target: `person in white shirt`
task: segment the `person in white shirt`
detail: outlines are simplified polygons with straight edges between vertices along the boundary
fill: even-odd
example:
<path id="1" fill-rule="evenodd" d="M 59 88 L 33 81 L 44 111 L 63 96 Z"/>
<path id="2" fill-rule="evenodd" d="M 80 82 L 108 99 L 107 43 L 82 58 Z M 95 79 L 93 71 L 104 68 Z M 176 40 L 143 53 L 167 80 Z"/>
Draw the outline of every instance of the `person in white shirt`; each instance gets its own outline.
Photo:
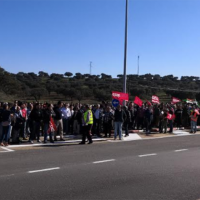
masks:
<path id="1" fill-rule="evenodd" d="M 68 119 L 69 123 L 67 124 L 69 124 L 68 129 L 70 134 L 74 133 L 73 132 L 73 121 L 74 109 L 73 111 L 74 107 L 71 105 L 70 104 Z"/>
<path id="2" fill-rule="evenodd" d="M 63 130 L 64 134 L 68 134 L 69 130 L 68 126 L 69 128 L 69 110 L 70 112 L 68 105 L 69 104 L 64 104 L 64 105 L 61 109 L 62 114 L 63 126 Z"/>

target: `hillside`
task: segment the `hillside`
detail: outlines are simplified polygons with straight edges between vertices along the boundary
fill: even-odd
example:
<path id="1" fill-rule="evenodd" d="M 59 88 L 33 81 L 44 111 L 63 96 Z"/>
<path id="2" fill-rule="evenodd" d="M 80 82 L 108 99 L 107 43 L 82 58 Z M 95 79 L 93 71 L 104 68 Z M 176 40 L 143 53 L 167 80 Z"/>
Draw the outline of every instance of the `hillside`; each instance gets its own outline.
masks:
<path id="1" fill-rule="evenodd" d="M 16 74 L 11 73 L 0 67 L 0 101 L 12 101 L 15 99 L 26 101 L 47 101 L 56 102 L 57 100 L 70 101 L 93 102 L 105 100 L 106 101 L 111 101 L 111 91 L 122 91 L 123 79 L 123 75 L 118 75 L 116 79 L 111 76 L 103 73 L 100 75 L 95 75 L 76 73 L 74 76 L 72 73 L 68 72 L 61 74 L 54 73 L 50 74 L 41 71 L 37 74 L 33 73 L 34 72 L 26 73 L 20 72 Z M 179 79 L 172 75 L 164 76 L 147 74 L 138 76 L 139 75 L 127 75 L 127 91 L 130 96 L 130 100 L 133 100 L 136 95 L 143 99 L 150 99 L 152 95 L 158 95 L 161 101 L 165 102 L 170 101 L 171 96 L 173 96 L 181 99 L 190 98 L 195 98 L 200 101 L 200 78 L 193 76 L 183 76 Z"/>

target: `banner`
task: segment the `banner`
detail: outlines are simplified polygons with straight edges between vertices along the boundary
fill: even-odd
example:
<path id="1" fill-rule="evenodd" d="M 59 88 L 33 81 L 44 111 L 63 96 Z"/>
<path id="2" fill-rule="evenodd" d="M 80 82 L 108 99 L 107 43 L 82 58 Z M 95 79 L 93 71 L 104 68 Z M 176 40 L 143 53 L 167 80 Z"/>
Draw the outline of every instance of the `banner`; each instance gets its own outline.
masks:
<path id="1" fill-rule="evenodd" d="M 181 100 L 175 97 L 172 97 L 172 99 L 171 104 L 175 104 L 181 102 Z"/>
<path id="2" fill-rule="evenodd" d="M 152 106 L 152 105 L 150 101 L 146 100 L 147 105 Z"/>
<path id="3" fill-rule="evenodd" d="M 167 119 L 171 120 L 175 119 L 175 115 L 173 114 L 171 114 L 167 113 Z"/>
<path id="4" fill-rule="evenodd" d="M 134 102 L 134 103 L 140 107 L 141 107 L 143 103 L 141 99 L 140 98 L 136 96 Z"/>
<path id="5" fill-rule="evenodd" d="M 194 99 L 190 99 L 186 98 L 188 99 L 182 100 L 189 104 L 194 104 L 198 105 L 198 102 Z"/>
<path id="6" fill-rule="evenodd" d="M 57 128 L 52 117 L 50 119 L 49 128 L 47 132 L 49 133 L 57 131 Z"/>
<path id="7" fill-rule="evenodd" d="M 129 97 L 128 93 L 124 93 L 113 91 L 112 93 L 112 97 L 113 99 L 122 100 L 129 101 Z"/>
<path id="8" fill-rule="evenodd" d="M 153 95 L 152 98 L 152 103 L 160 104 L 159 98 L 157 96 Z"/>

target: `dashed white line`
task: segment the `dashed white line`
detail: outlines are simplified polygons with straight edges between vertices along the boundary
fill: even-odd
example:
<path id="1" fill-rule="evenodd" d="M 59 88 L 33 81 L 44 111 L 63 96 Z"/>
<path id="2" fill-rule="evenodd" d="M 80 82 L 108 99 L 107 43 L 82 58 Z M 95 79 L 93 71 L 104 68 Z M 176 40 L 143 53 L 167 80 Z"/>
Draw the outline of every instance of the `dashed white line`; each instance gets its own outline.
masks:
<path id="1" fill-rule="evenodd" d="M 158 155 L 155 153 L 150 154 L 138 155 L 138 157 L 145 157 Z"/>
<path id="2" fill-rule="evenodd" d="M 8 175 L 0 175 L 0 179 L 1 178 L 7 177 L 14 176 L 14 174 L 10 174 Z"/>
<path id="3" fill-rule="evenodd" d="M 3 149 L 7 151 L 8 152 L 13 152 L 14 150 L 4 147 L 0 147 Z"/>
<path id="4" fill-rule="evenodd" d="M 61 167 L 56 167 L 54 168 L 50 168 L 38 170 L 30 171 L 27 172 L 29 173 L 35 173 L 48 171 L 61 169 L 59 168 Z"/>
<path id="5" fill-rule="evenodd" d="M 116 160 L 114 159 L 111 159 L 109 160 L 96 161 L 92 163 L 94 164 L 104 163 L 107 162 L 112 162 Z"/>
<path id="6" fill-rule="evenodd" d="M 175 150 L 175 152 L 179 152 L 186 151 L 189 149 L 182 149 L 178 150 Z"/>

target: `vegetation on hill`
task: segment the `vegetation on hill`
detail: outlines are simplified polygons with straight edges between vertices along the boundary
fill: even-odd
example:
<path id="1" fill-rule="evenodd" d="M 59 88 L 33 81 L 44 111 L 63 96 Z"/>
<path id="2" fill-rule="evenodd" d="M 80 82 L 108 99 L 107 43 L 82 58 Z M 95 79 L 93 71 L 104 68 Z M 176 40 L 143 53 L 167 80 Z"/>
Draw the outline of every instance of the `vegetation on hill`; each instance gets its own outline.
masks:
<path id="1" fill-rule="evenodd" d="M 102 73 L 101 75 L 94 75 L 77 73 L 73 75 L 71 72 L 66 72 L 62 74 L 53 73 L 51 74 L 41 71 L 37 74 L 32 72 L 28 73 L 20 72 L 16 74 L 10 73 L 0 67 L 0 101 L 10 101 L 16 99 L 24 100 L 28 101 L 33 100 L 37 101 L 41 100 L 46 101 L 55 101 L 59 99 L 66 101 L 83 101 L 92 100 L 94 101 L 111 100 L 111 91 L 122 91 L 123 83 L 123 75 L 118 75 L 116 79 L 111 77 L 113 76 Z M 127 91 L 130 96 L 130 100 L 133 100 L 136 95 L 143 99 L 151 99 L 151 95 L 158 95 L 163 102 L 169 101 L 172 96 L 182 99 L 189 98 L 196 98 L 199 102 L 200 98 L 200 78 L 193 76 L 183 76 L 179 79 L 171 75 L 164 76 L 147 74 L 138 76 L 139 75 L 131 74 L 127 76 Z"/>

